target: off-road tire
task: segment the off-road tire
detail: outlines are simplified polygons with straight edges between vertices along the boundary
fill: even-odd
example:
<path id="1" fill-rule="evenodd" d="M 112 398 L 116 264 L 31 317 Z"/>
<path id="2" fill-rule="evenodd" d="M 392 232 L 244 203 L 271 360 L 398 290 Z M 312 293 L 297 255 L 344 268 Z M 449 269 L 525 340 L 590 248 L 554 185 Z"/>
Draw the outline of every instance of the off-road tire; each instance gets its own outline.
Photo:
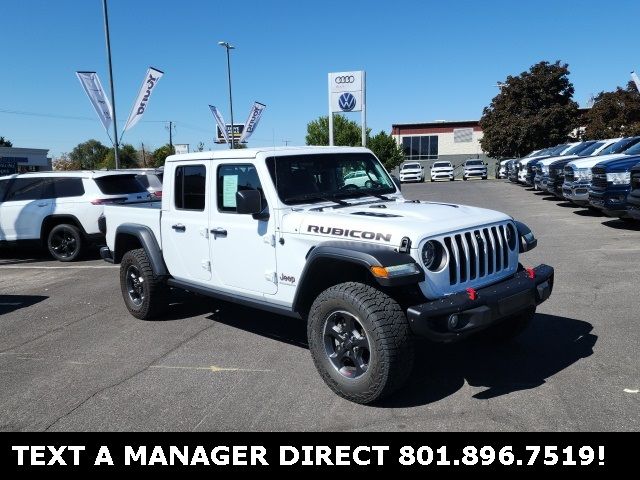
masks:
<path id="1" fill-rule="evenodd" d="M 71 262 L 77 260 L 83 252 L 84 248 L 84 238 L 81 231 L 75 225 L 67 224 L 60 224 L 53 227 L 47 235 L 47 241 L 46 245 L 52 257 L 56 260 L 63 262 Z M 63 247 L 62 241 L 65 242 Z"/>
<path id="2" fill-rule="evenodd" d="M 312 304 L 308 318 L 308 341 L 311 354 L 316 367 L 326 384 L 337 394 L 350 401 L 363 404 L 368 404 L 387 396 L 402 386 L 409 376 L 413 364 L 414 346 L 407 318 L 399 304 L 391 297 L 371 286 L 355 282 L 348 282 L 333 286 L 322 292 Z M 367 370 L 359 378 L 346 378 L 332 364 L 326 349 L 324 332 L 325 324 L 333 313 L 339 311 L 344 311 L 356 317 L 364 329 L 370 346 L 370 355 Z"/>
<path id="3" fill-rule="evenodd" d="M 166 312 L 169 301 L 169 289 L 164 280 L 154 274 L 146 252 L 142 249 L 135 249 L 125 253 L 122 259 L 120 267 L 120 281 L 121 291 L 125 305 L 129 311 L 131 315 L 139 319 L 148 320 L 157 318 Z M 128 285 L 127 279 L 133 272 L 130 267 L 139 273 L 140 283 L 143 293 L 140 298 L 140 302 L 136 303 L 129 292 L 130 285 Z"/>
<path id="4" fill-rule="evenodd" d="M 536 307 L 530 307 L 528 309 L 510 316 L 501 321 L 497 324 L 485 330 L 482 334 L 482 339 L 496 344 L 509 342 L 523 333 L 530 325 L 535 315 L 536 311 Z"/>

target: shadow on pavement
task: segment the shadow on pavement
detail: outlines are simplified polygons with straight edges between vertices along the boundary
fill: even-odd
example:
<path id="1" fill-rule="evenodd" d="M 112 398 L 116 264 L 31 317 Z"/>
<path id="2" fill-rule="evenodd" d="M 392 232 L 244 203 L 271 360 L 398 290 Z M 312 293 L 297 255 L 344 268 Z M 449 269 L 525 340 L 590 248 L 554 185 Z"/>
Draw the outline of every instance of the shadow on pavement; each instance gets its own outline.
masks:
<path id="1" fill-rule="evenodd" d="M 582 207 L 582 210 L 577 210 L 573 212 L 574 214 L 587 217 L 602 217 L 606 215 L 599 210 L 594 208 L 590 208 Z"/>
<path id="2" fill-rule="evenodd" d="M 11 245 L 12 246 L 0 246 L 0 266 L 7 265 L 15 265 L 54 261 L 53 258 L 46 249 L 38 246 L 21 246 L 19 247 Z M 80 261 L 87 260 L 93 260 L 100 259 L 99 248 L 93 245 L 86 248 L 79 259 Z"/>
<path id="3" fill-rule="evenodd" d="M 610 228 L 623 230 L 636 231 L 640 231 L 640 221 L 615 219 L 605 221 L 601 224 Z"/>
<path id="4" fill-rule="evenodd" d="M 540 386 L 549 378 L 583 358 L 590 356 L 597 339 L 591 332 L 592 325 L 583 321 L 553 315 L 537 314 L 533 323 L 520 337 L 507 344 L 496 346 L 481 343 L 477 340 L 451 345 L 439 345 L 421 341 L 417 345 L 417 354 L 413 373 L 407 386 L 378 406 L 394 408 L 424 405 L 443 399 L 459 390 L 466 383 L 474 387 L 484 387 L 484 391 L 474 394 L 474 398 L 484 400 Z"/>
<path id="5" fill-rule="evenodd" d="M 561 201 L 561 203 L 556 204 L 561 207 L 568 208 L 574 208 L 572 209 L 580 208 L 579 206 L 570 202 L 566 201 Z"/>
<path id="6" fill-rule="evenodd" d="M 47 299 L 47 296 L 33 295 L 0 295 L 0 315 L 12 312 L 19 309 L 28 307 Z"/>
<path id="7" fill-rule="evenodd" d="M 597 339 L 591 332 L 592 325 L 584 321 L 546 314 L 537 314 L 531 326 L 517 339 L 502 345 L 483 343 L 482 337 L 454 344 L 439 344 L 420 339 L 416 340 L 416 357 L 412 373 L 406 387 L 375 406 L 386 408 L 394 408 L 424 405 L 444 399 L 462 388 L 465 383 L 475 387 L 486 387 L 473 397 L 484 400 L 540 386 L 549 378 L 583 358 L 590 356 Z M 176 303 L 166 320 L 172 320 L 210 313 L 208 319 L 258 335 L 302 348 L 307 349 L 306 324 L 302 321 L 229 303 L 216 301 L 194 295 L 186 294 L 183 303 Z"/>

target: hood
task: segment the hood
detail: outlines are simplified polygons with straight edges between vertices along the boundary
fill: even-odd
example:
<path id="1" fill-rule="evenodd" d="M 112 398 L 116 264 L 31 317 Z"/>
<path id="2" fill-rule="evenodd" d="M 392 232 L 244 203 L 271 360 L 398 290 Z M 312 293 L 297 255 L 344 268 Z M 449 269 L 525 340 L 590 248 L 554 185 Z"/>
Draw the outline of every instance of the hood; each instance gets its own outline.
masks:
<path id="1" fill-rule="evenodd" d="M 640 163 L 640 156 L 625 156 L 625 158 L 616 159 L 598 163 L 595 166 L 603 168 L 608 172 L 619 172 L 630 171 L 636 164 Z"/>
<path id="2" fill-rule="evenodd" d="M 572 156 L 555 156 L 542 159 L 544 160 L 539 161 L 539 164 L 545 165 L 549 165 L 557 161 L 565 160 L 569 161 L 574 159 L 579 158 L 579 157 L 575 155 L 570 155 Z"/>
<path id="3" fill-rule="evenodd" d="M 562 158 L 558 159 L 550 163 L 549 166 L 554 168 L 563 167 L 577 157 L 570 156 L 572 157 Z"/>
<path id="4" fill-rule="evenodd" d="M 509 216 L 500 212 L 471 206 L 423 202 L 419 203 L 397 201 L 336 208 L 326 204 L 306 206 L 304 210 L 296 210 L 286 213 L 283 217 L 282 228 L 284 233 L 321 236 L 331 240 L 340 239 L 362 241 L 393 246 L 399 246 L 403 237 L 409 237 L 415 246 L 423 238 L 503 221 L 510 220 Z M 321 211 L 317 211 L 321 206 L 326 207 Z"/>
<path id="5" fill-rule="evenodd" d="M 617 153 L 619 154 L 612 154 L 600 156 L 588 157 L 571 161 L 568 165 L 575 169 L 586 168 L 591 168 L 597 164 L 606 162 L 612 160 L 625 159 L 630 157 L 623 154 Z"/>
<path id="6" fill-rule="evenodd" d="M 446 171 L 453 170 L 453 167 L 449 166 L 445 167 L 433 167 L 432 166 L 431 171 Z"/>

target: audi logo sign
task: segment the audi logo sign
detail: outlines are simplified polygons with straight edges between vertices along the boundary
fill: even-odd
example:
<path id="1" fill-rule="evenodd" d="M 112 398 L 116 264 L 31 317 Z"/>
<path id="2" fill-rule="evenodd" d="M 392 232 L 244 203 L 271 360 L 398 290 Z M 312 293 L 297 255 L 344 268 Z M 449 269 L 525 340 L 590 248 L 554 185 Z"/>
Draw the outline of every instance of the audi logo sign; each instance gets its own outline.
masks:
<path id="1" fill-rule="evenodd" d="M 333 81 L 337 84 L 353 84 L 356 78 L 352 75 L 348 75 L 346 76 L 336 76 Z"/>

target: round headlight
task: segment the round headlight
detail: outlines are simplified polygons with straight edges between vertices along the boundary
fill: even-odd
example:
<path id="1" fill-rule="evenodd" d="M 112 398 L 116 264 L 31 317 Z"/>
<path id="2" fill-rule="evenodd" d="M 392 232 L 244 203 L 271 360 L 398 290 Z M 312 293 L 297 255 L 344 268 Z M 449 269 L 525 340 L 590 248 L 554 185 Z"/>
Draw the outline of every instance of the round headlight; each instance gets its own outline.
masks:
<path id="1" fill-rule="evenodd" d="M 433 240 L 429 240 L 424 245 L 421 252 L 422 260 L 424 266 L 427 269 L 434 272 L 440 270 L 445 262 L 445 255 L 443 246 L 437 241 Z"/>

